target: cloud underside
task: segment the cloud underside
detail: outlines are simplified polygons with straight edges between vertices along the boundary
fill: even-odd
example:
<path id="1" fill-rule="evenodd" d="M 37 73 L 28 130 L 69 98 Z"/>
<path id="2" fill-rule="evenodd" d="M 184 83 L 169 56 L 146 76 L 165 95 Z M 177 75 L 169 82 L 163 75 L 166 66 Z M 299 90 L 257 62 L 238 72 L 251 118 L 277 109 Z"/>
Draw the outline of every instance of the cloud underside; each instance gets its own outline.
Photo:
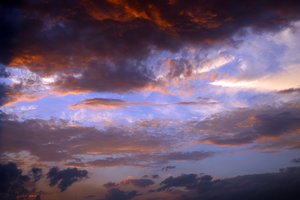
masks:
<path id="1" fill-rule="evenodd" d="M 152 67 L 146 64 L 146 60 L 156 51 L 165 51 L 176 52 L 184 47 L 199 45 L 210 46 L 222 42 L 231 42 L 234 34 L 240 33 L 246 28 L 251 28 L 258 32 L 279 30 L 299 18 L 299 3 L 295 1 L 271 1 L 257 2 L 247 1 L 240 4 L 234 1 L 196 1 L 192 2 L 180 1 L 149 1 L 145 2 L 131 1 L 101 1 L 84 0 L 80 1 L 50 2 L 40 2 L 12 3 L 4 6 L 4 10 L 13 10 L 15 14 L 8 19 L 9 13 L 3 12 L 3 20 L 1 24 L 7 32 L 1 35 L 5 48 L 9 54 L 2 54 L 1 63 L 14 67 L 25 67 L 42 75 L 60 74 L 54 85 L 61 91 L 107 91 L 122 92 L 157 84 Z"/>

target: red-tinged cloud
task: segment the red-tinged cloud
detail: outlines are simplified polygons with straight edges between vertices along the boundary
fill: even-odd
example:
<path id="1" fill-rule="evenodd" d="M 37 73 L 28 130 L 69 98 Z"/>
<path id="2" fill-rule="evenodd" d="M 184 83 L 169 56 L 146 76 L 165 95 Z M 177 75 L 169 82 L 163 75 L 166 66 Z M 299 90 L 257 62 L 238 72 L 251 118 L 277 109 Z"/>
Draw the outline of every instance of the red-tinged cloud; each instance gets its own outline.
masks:
<path id="1" fill-rule="evenodd" d="M 285 1 L 246 1 L 242 3 L 235 1 L 215 0 L 211 1 L 203 0 L 188 2 L 180 0 L 176 1 L 110 1 L 76 0 L 74 1 L 21 1 L 17 3 L 6 3 L 1 9 L 3 10 L 0 24 L 4 31 L 1 35 L 1 52 L 7 52 L 1 55 L 1 63 L 14 67 L 26 67 L 42 75 L 59 74 L 56 85 L 61 92 L 76 91 L 106 91 L 123 92 L 138 89 L 157 84 L 152 67 L 147 63 L 147 59 L 156 52 L 165 51 L 175 52 L 187 46 L 203 45 L 208 47 L 218 43 L 231 41 L 234 34 L 240 33 L 246 28 L 250 28 L 258 32 L 269 31 L 276 31 L 300 18 L 298 1 L 289 0 Z"/>

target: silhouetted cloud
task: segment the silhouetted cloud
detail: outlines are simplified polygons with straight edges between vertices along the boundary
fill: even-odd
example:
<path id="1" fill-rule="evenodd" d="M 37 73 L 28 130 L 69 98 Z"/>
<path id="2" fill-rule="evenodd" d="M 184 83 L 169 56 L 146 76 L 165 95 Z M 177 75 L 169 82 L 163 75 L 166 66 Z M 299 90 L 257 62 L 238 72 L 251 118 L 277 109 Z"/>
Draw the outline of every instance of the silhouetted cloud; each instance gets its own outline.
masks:
<path id="1" fill-rule="evenodd" d="M 184 174 L 177 177 L 170 177 L 161 182 L 161 186 L 158 191 L 168 190 L 174 187 L 183 187 L 189 191 L 181 192 L 181 199 L 198 199 L 209 200 L 216 199 L 220 200 L 239 199 L 253 200 L 256 199 L 266 199 L 271 200 L 288 199 L 295 200 L 300 197 L 300 193 L 298 189 L 300 185 L 299 179 L 300 177 L 300 168 L 294 168 L 289 168 L 283 169 L 278 173 L 272 173 L 238 176 L 233 178 L 229 178 L 218 180 L 213 180 L 211 176 L 207 175 L 198 177 L 196 174 Z M 177 195 L 174 199 L 178 199 Z"/>
<path id="2" fill-rule="evenodd" d="M 106 194 L 104 199 L 107 200 L 128 200 L 132 199 L 138 195 L 137 191 L 134 190 L 132 191 L 125 192 L 117 188 L 113 188 L 109 190 L 108 191 Z"/>
<path id="3" fill-rule="evenodd" d="M 0 164 L 0 193 L 1 199 L 6 200 L 11 200 L 16 198 L 16 193 L 23 194 L 29 193 L 27 192 L 29 191 L 25 188 L 24 183 L 28 181 L 29 181 L 29 177 L 25 175 L 22 175 L 22 170 L 18 168 L 16 164 L 11 162 L 10 163 L 4 164 Z"/>
<path id="4" fill-rule="evenodd" d="M 50 186 L 54 186 L 57 185 L 61 192 L 63 192 L 74 183 L 79 181 L 85 178 L 88 178 L 88 172 L 85 170 L 79 170 L 76 168 L 69 168 L 61 170 L 60 170 L 56 167 L 52 167 L 47 174 L 47 178 L 48 178 L 50 182 L 49 184 Z"/>
<path id="5" fill-rule="evenodd" d="M 296 93 L 300 93 L 300 88 L 290 88 L 290 89 L 278 91 L 279 94 L 285 94 Z"/>

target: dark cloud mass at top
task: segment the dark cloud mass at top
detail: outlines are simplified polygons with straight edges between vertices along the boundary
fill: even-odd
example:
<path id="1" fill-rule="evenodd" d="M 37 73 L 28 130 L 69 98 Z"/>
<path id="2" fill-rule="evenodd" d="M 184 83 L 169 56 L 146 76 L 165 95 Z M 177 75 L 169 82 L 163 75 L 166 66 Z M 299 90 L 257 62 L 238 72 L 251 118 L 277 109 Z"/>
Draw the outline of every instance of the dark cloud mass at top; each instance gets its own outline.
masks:
<path id="1" fill-rule="evenodd" d="M 21 3 L 12 3 L 8 1 L 1 6 L 1 10 L 5 10 L 1 25 L 4 31 L 1 40 L 1 52 L 7 52 L 1 55 L 1 63 L 11 66 L 25 67 L 42 74 L 61 73 L 57 85 L 63 91 L 73 90 L 80 91 L 114 91 L 121 92 L 143 87 L 149 84 L 155 84 L 152 69 L 144 61 L 155 51 L 169 51 L 174 52 L 186 46 L 191 46 L 199 44 L 210 45 L 220 42 L 230 41 L 233 35 L 248 27 L 259 32 L 277 30 L 290 24 L 290 22 L 299 18 L 299 1 L 288 0 L 284 1 L 271 0 L 259 1 L 235 1 L 217 0 L 209 1 L 205 0 L 191 1 L 133 1 L 119 0 L 95 1 L 91 0 L 59 1 L 32 1 L 26 0 Z M 16 13 L 5 21 L 11 12 Z"/>

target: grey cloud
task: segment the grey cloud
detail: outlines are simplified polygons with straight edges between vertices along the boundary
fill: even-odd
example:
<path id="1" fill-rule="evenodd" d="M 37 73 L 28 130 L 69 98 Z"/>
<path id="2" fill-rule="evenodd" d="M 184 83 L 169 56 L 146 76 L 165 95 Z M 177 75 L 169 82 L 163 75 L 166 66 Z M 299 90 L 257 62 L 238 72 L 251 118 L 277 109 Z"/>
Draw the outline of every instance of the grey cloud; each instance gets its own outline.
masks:
<path id="1" fill-rule="evenodd" d="M 61 192 L 63 192 L 74 183 L 79 181 L 85 178 L 88 178 L 88 172 L 85 170 L 79 170 L 76 168 L 69 168 L 61 170 L 60 170 L 56 167 L 52 167 L 47 174 L 47 178 L 48 178 L 50 182 L 49 185 L 53 187 L 53 186 L 57 185 Z"/>
<path id="2" fill-rule="evenodd" d="M 4 114 L 2 121 L 2 130 L 0 134 L 0 147 L 1 153 L 8 152 L 17 152 L 25 150 L 29 151 L 32 155 L 36 155 L 43 161 L 58 161 L 68 159 L 72 159 L 72 156 L 76 154 L 87 154 L 95 152 L 99 154 L 105 154 L 110 155 L 116 153 L 136 153 L 155 152 L 169 148 L 174 140 L 166 136 L 162 137 L 149 134 L 146 129 L 134 131 L 128 130 L 124 127 L 116 128 L 109 128 L 105 130 L 98 130 L 95 128 L 90 127 L 70 126 L 65 122 L 61 121 L 27 120 L 23 121 L 17 121 Z"/>
<path id="3" fill-rule="evenodd" d="M 265 107 L 239 109 L 214 115 L 199 122 L 194 121 L 188 125 L 193 128 L 193 133 L 203 137 L 198 141 L 219 145 L 240 145 L 252 143 L 258 139 L 263 137 L 270 138 L 293 135 L 298 133 L 300 126 L 300 108 L 295 104 L 286 104 L 278 107 L 264 106 Z"/>

